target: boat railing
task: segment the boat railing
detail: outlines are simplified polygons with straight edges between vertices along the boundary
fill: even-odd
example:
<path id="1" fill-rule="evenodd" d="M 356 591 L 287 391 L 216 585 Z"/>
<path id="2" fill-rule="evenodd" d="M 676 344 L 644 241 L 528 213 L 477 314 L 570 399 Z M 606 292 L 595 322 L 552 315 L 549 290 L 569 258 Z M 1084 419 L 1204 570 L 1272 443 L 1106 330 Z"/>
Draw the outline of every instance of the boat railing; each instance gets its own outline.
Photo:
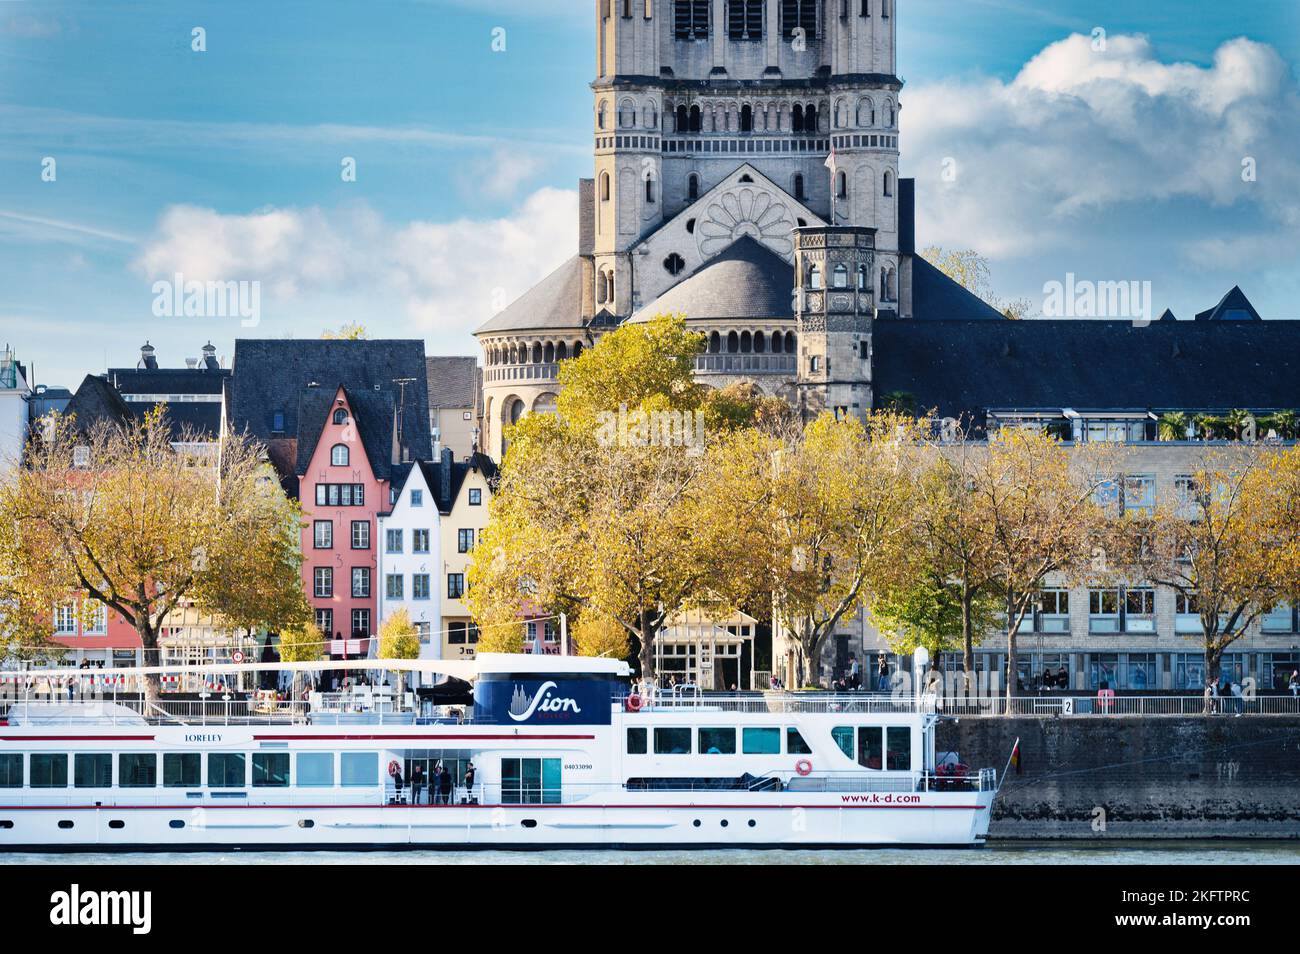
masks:
<path id="1" fill-rule="evenodd" d="M 612 701 L 617 707 L 643 712 L 698 711 L 718 711 L 748 713 L 856 713 L 863 714 L 917 712 L 918 701 L 916 697 L 884 693 L 774 692 L 720 692 L 681 694 L 663 690 L 653 690 L 639 698 L 639 705 L 629 705 L 629 694 L 614 695 Z M 926 708 L 923 696 L 921 708 Z"/>

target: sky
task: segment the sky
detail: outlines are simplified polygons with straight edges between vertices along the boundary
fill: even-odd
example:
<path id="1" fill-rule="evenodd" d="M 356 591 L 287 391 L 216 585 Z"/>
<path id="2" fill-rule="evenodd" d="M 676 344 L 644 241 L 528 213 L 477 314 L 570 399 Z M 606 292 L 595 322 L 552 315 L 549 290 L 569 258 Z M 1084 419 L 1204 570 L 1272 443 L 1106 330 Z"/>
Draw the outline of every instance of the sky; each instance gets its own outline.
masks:
<path id="1" fill-rule="evenodd" d="M 147 339 L 165 366 L 182 366 L 209 339 L 228 360 L 237 337 L 317 337 L 322 330 L 358 321 L 375 337 L 424 337 L 430 354 L 478 354 L 471 331 L 576 250 L 576 180 L 591 175 L 590 126 L 596 0 L 153 0 L 0 0 L 0 345 L 10 344 L 40 383 L 75 388 L 85 374 L 133 364 Z M 917 178 L 917 244 L 974 249 L 988 259 L 995 293 L 1042 305 L 1045 283 L 1067 279 L 1151 281 L 1155 307 L 1188 319 L 1240 283 L 1265 318 L 1300 318 L 1300 4 L 1290 0 L 1109 0 L 898 0 L 902 174 Z M 256 323 L 249 317 L 168 314 L 154 286 L 179 274 L 186 281 L 258 281 Z"/>

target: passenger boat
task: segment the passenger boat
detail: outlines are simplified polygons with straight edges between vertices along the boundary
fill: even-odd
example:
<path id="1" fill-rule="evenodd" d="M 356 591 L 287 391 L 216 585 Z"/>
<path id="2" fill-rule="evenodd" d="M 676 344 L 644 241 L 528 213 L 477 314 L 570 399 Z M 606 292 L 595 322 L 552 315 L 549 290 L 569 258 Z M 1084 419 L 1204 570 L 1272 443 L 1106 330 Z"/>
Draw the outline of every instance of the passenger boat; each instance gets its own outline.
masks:
<path id="1" fill-rule="evenodd" d="M 13 697 L 0 706 L 0 848 L 7 850 L 162 850 L 362 848 L 540 848 L 973 846 L 983 843 L 998 782 L 993 768 L 959 775 L 935 753 L 936 713 L 924 699 L 886 694 L 641 692 L 631 685 L 628 664 L 612 659 L 485 653 L 472 661 L 367 661 L 214 666 L 222 671 L 339 668 L 438 673 L 473 684 L 464 709 L 417 707 L 400 699 L 372 708 L 302 701 L 211 699 L 190 702 L 99 696 L 72 699 Z M 454 779 L 446 797 L 429 783 L 439 767 Z"/>

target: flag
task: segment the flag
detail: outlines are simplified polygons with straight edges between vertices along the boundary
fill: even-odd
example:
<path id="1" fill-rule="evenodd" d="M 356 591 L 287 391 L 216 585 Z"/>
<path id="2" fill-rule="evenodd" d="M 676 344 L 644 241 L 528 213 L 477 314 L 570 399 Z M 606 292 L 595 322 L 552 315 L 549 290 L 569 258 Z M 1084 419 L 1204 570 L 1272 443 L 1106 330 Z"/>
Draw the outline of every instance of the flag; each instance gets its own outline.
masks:
<path id="1" fill-rule="evenodd" d="M 826 168 L 834 171 L 836 167 L 836 161 L 834 148 L 833 145 L 828 155 L 828 157 L 824 164 Z"/>

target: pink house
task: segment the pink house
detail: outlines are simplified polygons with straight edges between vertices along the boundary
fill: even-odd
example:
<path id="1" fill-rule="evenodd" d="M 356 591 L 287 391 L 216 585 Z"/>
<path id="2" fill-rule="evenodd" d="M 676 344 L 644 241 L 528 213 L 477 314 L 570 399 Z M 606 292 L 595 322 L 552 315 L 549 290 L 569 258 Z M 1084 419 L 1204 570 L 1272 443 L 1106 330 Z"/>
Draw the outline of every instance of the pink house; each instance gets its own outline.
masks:
<path id="1" fill-rule="evenodd" d="M 304 587 L 315 614 L 316 624 L 328 641 L 327 649 L 332 658 L 365 657 L 369 651 L 369 640 L 377 626 L 377 516 L 389 509 L 389 480 L 377 478 L 374 455 L 384 452 L 375 446 L 385 423 L 383 403 L 366 394 L 352 396 L 341 386 L 330 396 L 325 390 L 303 401 L 299 411 L 299 486 L 305 521 L 302 540 Z"/>

